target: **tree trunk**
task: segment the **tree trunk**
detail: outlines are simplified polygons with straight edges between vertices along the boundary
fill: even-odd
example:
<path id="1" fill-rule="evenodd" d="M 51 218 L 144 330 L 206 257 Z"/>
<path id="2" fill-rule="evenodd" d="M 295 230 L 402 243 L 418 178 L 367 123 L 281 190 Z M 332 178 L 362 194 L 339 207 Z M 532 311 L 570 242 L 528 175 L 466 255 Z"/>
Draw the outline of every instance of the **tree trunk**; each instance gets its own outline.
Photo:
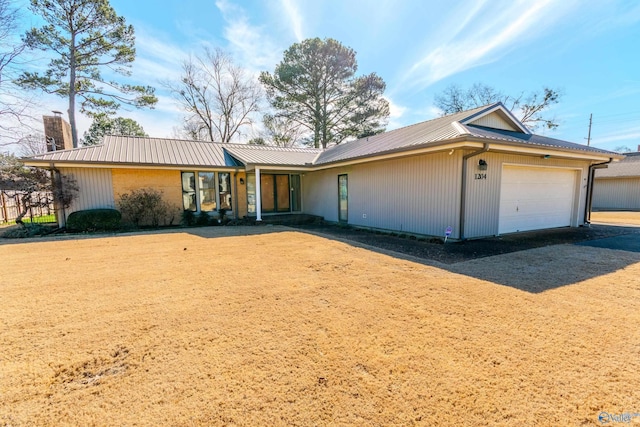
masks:
<path id="1" fill-rule="evenodd" d="M 18 214 L 15 220 L 16 224 L 20 225 L 24 227 L 24 223 L 22 220 L 27 213 L 29 212 L 30 206 L 31 193 L 25 193 L 21 195 L 23 196 L 17 198 L 18 204 L 17 209 L 19 213 Z"/>
<path id="2" fill-rule="evenodd" d="M 78 148 L 78 143 L 77 130 L 75 116 L 75 105 L 76 89 L 75 85 L 76 79 L 76 69 L 75 46 L 75 34 L 71 33 L 70 61 L 69 93 L 69 104 L 68 113 L 72 136 L 73 148 Z"/>
<path id="3" fill-rule="evenodd" d="M 320 110 L 321 108 L 319 98 L 318 100 L 316 96 L 316 103 L 315 101 L 316 106 L 314 114 L 315 118 L 314 131 L 314 148 L 320 148 L 321 138 L 321 125 Z"/>

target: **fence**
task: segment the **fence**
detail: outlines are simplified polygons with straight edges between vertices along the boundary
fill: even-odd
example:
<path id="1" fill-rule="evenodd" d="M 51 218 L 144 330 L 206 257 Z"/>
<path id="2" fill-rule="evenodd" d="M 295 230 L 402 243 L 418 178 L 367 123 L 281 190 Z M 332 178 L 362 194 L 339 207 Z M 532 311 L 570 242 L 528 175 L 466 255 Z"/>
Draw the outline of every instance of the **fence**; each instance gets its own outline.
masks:
<path id="1" fill-rule="evenodd" d="M 33 193 L 31 197 L 32 201 L 32 206 L 22 220 L 25 222 L 38 223 L 56 223 L 55 211 L 52 194 L 48 192 L 40 192 L 38 193 Z M 22 193 L 4 190 L 0 190 L 0 225 L 14 223 L 19 214 L 23 210 Z"/>

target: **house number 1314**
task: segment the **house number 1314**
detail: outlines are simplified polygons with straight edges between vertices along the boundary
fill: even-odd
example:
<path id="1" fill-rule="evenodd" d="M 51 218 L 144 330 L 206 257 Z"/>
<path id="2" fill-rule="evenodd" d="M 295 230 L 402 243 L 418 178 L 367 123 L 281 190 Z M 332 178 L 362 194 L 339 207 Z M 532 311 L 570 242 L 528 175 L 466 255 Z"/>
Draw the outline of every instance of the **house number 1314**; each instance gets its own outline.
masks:
<path id="1" fill-rule="evenodd" d="M 475 179 L 478 180 L 486 180 L 487 178 L 487 174 L 485 173 L 476 173 L 475 175 Z"/>

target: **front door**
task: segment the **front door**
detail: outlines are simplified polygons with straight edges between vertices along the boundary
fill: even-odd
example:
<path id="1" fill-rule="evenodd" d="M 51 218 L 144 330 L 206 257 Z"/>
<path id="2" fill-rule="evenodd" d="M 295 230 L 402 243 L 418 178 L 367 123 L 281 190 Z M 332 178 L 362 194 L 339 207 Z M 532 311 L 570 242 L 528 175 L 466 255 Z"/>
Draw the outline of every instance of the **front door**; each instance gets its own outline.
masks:
<path id="1" fill-rule="evenodd" d="M 339 222 L 348 222 L 348 176 L 345 174 L 341 175 L 338 175 L 339 197 Z"/>
<path id="2" fill-rule="evenodd" d="M 262 212 L 290 212 L 291 208 L 290 199 L 290 194 L 289 175 L 261 174 L 261 200 Z"/>

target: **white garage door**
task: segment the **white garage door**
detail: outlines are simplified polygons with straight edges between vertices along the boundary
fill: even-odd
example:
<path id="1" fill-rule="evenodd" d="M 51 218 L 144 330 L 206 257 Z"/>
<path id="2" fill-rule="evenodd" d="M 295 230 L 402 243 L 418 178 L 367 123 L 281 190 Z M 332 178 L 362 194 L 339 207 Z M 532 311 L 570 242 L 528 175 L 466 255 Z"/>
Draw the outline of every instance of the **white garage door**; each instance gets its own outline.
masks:
<path id="1" fill-rule="evenodd" d="M 501 191 L 500 195 L 499 234 L 514 232 L 567 226 L 571 225 L 571 218 L 574 202 L 576 171 L 571 169 L 532 167 L 510 166 L 505 165 L 502 172 Z"/>

